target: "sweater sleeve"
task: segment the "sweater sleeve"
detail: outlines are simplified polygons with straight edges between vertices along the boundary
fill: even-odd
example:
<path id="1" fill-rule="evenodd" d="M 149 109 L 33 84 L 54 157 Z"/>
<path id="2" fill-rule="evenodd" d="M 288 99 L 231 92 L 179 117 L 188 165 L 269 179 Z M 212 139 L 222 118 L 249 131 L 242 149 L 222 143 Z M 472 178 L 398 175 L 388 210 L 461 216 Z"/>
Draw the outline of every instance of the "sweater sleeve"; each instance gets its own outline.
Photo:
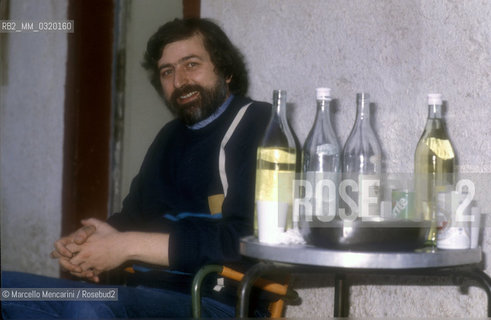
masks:
<path id="1" fill-rule="evenodd" d="M 141 182 L 140 184 L 141 177 L 139 173 L 132 181 L 129 194 L 125 198 L 123 202 L 123 208 L 121 212 L 115 213 L 108 218 L 107 222 L 113 227 L 119 231 L 125 231 L 136 230 L 141 229 L 137 226 L 141 220 L 136 214 L 138 211 L 138 207 L 141 200 L 140 192 L 141 188 Z"/>
<path id="2" fill-rule="evenodd" d="M 227 195 L 222 206 L 222 219 L 198 218 L 194 217 L 180 220 L 175 224 L 170 232 L 169 254 L 170 268 L 193 273 L 201 266 L 208 263 L 226 264 L 240 260 L 239 246 L 240 238 L 253 233 L 255 173 L 257 148 L 269 119 L 270 105 L 261 103 L 254 103 L 247 112 L 229 141 L 225 150 L 226 156 L 226 171 L 229 185 Z"/>

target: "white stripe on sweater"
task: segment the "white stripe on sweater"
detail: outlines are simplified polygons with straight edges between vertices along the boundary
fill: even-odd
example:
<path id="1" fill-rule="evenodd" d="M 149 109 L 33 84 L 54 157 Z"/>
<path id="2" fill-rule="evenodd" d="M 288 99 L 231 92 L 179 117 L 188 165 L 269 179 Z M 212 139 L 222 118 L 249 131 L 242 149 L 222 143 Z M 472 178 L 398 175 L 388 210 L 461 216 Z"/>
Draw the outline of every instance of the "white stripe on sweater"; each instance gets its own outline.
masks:
<path id="1" fill-rule="evenodd" d="M 251 102 L 240 109 L 224 136 L 221 143 L 219 157 L 219 170 L 220 176 L 225 198 L 228 190 L 228 183 L 225 164 L 226 164 L 225 153 L 225 148 L 230 138 L 233 134 L 238 125 L 242 119 L 249 106 L 253 103 Z"/>

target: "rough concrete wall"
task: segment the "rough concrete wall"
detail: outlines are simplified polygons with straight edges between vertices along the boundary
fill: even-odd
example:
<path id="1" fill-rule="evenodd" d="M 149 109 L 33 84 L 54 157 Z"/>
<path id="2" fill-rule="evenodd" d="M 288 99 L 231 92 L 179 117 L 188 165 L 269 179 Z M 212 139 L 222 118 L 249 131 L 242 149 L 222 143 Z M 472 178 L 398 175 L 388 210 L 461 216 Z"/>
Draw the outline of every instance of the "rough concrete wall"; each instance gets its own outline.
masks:
<path id="1" fill-rule="evenodd" d="M 60 235 L 63 150 L 63 138 L 65 79 L 67 47 L 67 33 L 27 33 L 1 34 L 8 37 L 7 54 L 7 83 L 3 84 L 2 91 L 0 115 L 0 205 L 2 218 L 1 225 L 1 270 L 14 270 L 54 276 L 58 276 L 58 263 L 48 258 L 54 242 Z M 22 0 L 10 2 L 10 19 L 26 21 L 61 20 L 66 19 L 67 5 L 66 1 L 46 0 L 40 1 Z"/>
<path id="2" fill-rule="evenodd" d="M 374 124 L 384 152 L 387 170 L 391 172 L 413 172 L 413 152 L 423 129 L 427 114 L 426 93 L 441 92 L 447 103 L 446 117 L 451 138 L 457 151 L 462 172 L 479 172 L 480 184 L 476 198 L 485 211 L 489 212 L 489 199 L 485 195 L 490 186 L 491 158 L 491 89 L 491 2 L 486 0 L 327 0 L 247 0 L 237 1 L 215 0 L 202 0 L 202 17 L 216 18 L 247 58 L 251 83 L 250 96 L 259 100 L 271 101 L 272 89 L 287 89 L 291 124 L 302 144 L 313 122 L 315 110 L 315 87 L 330 86 L 337 105 L 333 119 L 340 142 L 344 144 L 353 124 L 355 115 L 355 93 L 363 91 L 369 92 L 373 103 Z M 444 316 L 477 317 L 486 315 L 485 294 L 480 288 L 471 289 L 467 295 L 462 295 L 456 287 L 448 286 L 427 287 L 415 286 L 356 286 L 351 289 L 351 316 L 395 317 L 400 316 Z M 329 284 L 329 280 L 317 275 L 298 278 L 296 283 L 304 300 L 301 306 L 288 307 L 287 316 L 307 318 L 332 314 L 332 288 L 320 288 L 319 283 Z M 490 240 L 487 235 L 483 244 L 484 251 L 488 253 Z"/>

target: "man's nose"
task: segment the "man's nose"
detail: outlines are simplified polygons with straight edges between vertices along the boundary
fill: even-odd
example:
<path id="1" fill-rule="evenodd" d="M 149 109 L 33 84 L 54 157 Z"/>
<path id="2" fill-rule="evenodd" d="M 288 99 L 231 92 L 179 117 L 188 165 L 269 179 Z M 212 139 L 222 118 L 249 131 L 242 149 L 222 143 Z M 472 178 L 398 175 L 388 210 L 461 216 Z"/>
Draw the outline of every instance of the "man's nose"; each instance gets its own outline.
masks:
<path id="1" fill-rule="evenodd" d="M 185 70 L 182 69 L 184 68 L 176 68 L 176 70 L 174 76 L 174 84 L 175 88 L 179 88 L 187 84 L 188 82 L 188 78 Z"/>

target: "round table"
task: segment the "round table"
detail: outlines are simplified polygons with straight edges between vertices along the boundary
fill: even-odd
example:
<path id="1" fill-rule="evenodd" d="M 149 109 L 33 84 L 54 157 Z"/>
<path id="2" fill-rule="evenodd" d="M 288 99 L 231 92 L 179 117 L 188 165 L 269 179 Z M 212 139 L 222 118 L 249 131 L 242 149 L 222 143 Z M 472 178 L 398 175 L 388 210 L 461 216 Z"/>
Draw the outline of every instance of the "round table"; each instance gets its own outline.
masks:
<path id="1" fill-rule="evenodd" d="M 240 245 L 240 253 L 245 256 L 259 260 L 244 276 L 239 289 L 239 300 L 237 306 L 237 313 L 239 317 L 245 317 L 248 306 L 248 298 L 253 283 L 260 277 L 268 273 L 286 272 L 290 273 L 309 272 L 313 269 L 335 274 L 335 292 L 334 317 L 343 317 L 348 316 L 349 307 L 346 298 L 349 292 L 348 276 L 354 273 L 402 275 L 442 276 L 460 277 L 475 280 L 483 287 L 487 294 L 488 300 L 488 316 L 491 316 L 491 278 L 481 269 L 482 253 L 481 248 L 458 250 L 444 250 L 424 248 L 412 251 L 388 252 L 383 251 L 377 252 L 338 250 L 334 250 L 305 245 L 271 245 L 260 243 L 253 235 L 242 239 Z"/>

